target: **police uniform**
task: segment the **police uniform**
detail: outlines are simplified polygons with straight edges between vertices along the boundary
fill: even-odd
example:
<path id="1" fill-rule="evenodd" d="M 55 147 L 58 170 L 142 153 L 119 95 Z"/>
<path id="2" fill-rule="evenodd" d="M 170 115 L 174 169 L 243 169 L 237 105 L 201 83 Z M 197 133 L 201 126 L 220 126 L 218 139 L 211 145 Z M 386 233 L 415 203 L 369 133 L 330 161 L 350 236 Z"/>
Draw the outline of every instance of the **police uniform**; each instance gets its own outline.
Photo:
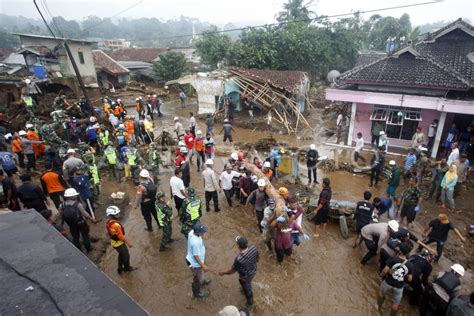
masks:
<path id="1" fill-rule="evenodd" d="M 155 184 L 151 180 L 147 179 L 148 180 L 141 181 L 137 189 L 137 204 L 140 204 L 141 211 L 146 223 L 148 231 L 153 231 L 152 224 L 152 215 L 159 226 L 159 222 L 157 217 L 157 213 L 155 210 L 155 199 L 157 188 Z"/>
<path id="2" fill-rule="evenodd" d="M 189 233 L 193 228 L 193 227 L 200 219 L 202 215 L 201 208 L 201 200 L 195 195 L 193 190 L 185 200 L 184 200 L 179 213 L 180 214 L 181 228 L 181 233 L 187 238 Z M 188 191 L 189 193 L 189 188 Z"/>

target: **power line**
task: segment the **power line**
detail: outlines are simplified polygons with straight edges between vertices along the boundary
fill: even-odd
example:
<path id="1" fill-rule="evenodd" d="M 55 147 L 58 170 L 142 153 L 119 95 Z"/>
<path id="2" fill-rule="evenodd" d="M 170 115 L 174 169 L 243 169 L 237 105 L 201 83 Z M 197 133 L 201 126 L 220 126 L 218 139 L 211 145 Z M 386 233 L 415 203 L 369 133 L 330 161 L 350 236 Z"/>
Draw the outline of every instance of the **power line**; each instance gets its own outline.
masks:
<path id="1" fill-rule="evenodd" d="M 386 11 L 405 8 L 433 4 L 443 2 L 443 0 L 436 0 L 434 1 L 424 2 L 412 4 L 381 8 L 377 9 L 365 10 L 326 16 L 320 16 L 315 18 L 295 20 L 291 21 L 286 21 L 275 23 L 265 24 L 254 26 L 250 26 L 224 30 L 203 32 L 196 34 L 179 35 L 167 37 L 155 38 L 156 39 L 170 39 L 187 37 L 198 36 L 206 34 L 215 34 L 246 30 L 257 28 L 268 27 L 273 26 L 284 25 L 293 23 L 306 22 L 314 22 L 319 20 L 331 18 L 335 18 L 347 16 L 352 16 L 358 14 L 370 13 L 377 12 Z M 153 39 L 152 37 L 148 39 Z"/>

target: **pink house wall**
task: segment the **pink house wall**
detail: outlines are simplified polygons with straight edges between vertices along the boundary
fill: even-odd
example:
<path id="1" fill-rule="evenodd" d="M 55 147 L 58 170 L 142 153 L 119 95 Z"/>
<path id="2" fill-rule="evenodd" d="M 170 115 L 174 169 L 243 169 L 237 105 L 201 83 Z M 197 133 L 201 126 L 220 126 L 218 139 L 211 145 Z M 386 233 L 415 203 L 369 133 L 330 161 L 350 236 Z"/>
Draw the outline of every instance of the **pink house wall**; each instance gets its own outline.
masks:
<path id="1" fill-rule="evenodd" d="M 371 139 L 371 134 L 372 122 L 370 118 L 374 108 L 374 104 L 357 103 L 356 114 L 354 122 L 354 126 L 352 138 L 356 139 L 358 132 L 361 132 L 365 141 L 370 143 Z M 439 119 L 440 115 L 440 112 L 433 110 L 421 109 L 421 114 L 422 120 L 419 124 L 422 130 L 426 137 L 427 137 L 429 125 L 435 119 Z M 405 147 L 411 144 L 411 140 L 406 140 L 391 138 L 389 138 L 389 145 L 401 146 Z"/>

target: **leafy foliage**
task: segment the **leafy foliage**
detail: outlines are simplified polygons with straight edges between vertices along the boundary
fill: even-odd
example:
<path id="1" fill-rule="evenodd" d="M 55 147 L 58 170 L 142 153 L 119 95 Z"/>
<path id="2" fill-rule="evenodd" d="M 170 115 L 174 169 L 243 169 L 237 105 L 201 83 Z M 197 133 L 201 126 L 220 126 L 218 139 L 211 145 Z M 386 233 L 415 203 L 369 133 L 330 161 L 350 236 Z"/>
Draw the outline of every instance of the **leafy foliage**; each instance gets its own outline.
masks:
<path id="1" fill-rule="evenodd" d="M 196 44 L 196 48 L 197 52 L 202 58 L 202 62 L 206 64 L 212 68 L 217 68 L 217 64 L 225 58 L 227 54 L 229 48 L 231 44 L 231 40 L 228 36 L 220 34 L 218 31 L 217 27 L 212 27 L 209 31 L 204 34 Z"/>
<path id="2" fill-rule="evenodd" d="M 277 21 L 280 22 L 307 20 L 315 17 L 316 15 L 314 12 L 307 9 L 312 2 L 312 0 L 305 4 L 302 0 L 290 0 L 282 6 L 284 10 L 277 14 Z"/>
<path id="3" fill-rule="evenodd" d="M 168 52 L 159 56 L 159 60 L 154 63 L 153 66 L 160 76 L 166 80 L 172 80 L 177 79 L 183 75 L 187 70 L 186 60 L 184 54 L 175 52 Z"/>

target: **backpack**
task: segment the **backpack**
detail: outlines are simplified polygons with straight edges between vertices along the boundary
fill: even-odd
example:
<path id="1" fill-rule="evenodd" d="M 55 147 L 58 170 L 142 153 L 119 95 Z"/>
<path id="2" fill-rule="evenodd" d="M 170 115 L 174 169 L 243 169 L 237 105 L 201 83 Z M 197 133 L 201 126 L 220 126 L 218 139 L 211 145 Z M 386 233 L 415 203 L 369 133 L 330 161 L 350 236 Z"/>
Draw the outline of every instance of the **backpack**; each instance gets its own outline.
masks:
<path id="1" fill-rule="evenodd" d="M 77 226 L 85 224 L 85 220 L 80 212 L 79 213 L 78 207 L 79 201 L 77 201 L 72 205 L 67 205 L 63 202 L 63 207 L 62 216 L 65 222 L 70 226 Z"/>

